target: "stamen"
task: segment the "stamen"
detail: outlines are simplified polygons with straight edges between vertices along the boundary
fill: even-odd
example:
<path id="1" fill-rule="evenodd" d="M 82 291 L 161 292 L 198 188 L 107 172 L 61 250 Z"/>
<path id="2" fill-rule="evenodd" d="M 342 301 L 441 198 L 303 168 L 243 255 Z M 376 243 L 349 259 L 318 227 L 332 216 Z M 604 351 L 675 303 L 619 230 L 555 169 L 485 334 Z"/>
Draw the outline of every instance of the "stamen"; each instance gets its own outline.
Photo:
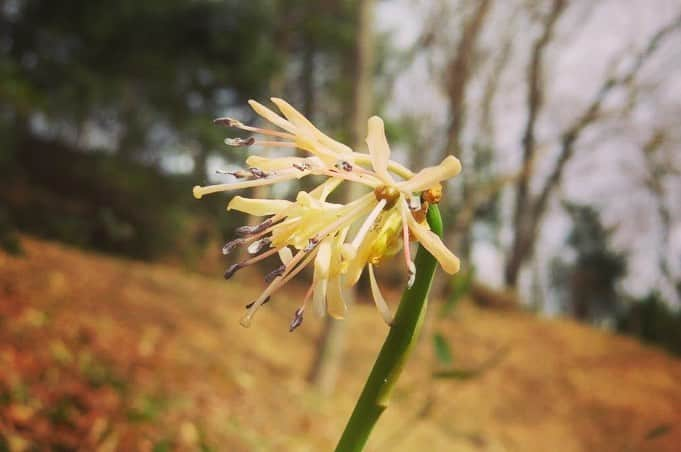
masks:
<path id="1" fill-rule="evenodd" d="M 398 189 L 392 186 L 383 185 L 375 188 L 374 190 L 374 194 L 377 200 L 387 200 L 386 210 L 392 208 L 400 197 L 400 193 Z"/>
<path id="2" fill-rule="evenodd" d="M 278 267 L 272 271 L 265 275 L 265 282 L 270 283 L 276 278 L 284 274 L 285 271 L 287 266 L 283 264 Z"/>
<path id="3" fill-rule="evenodd" d="M 259 307 L 263 304 L 264 300 L 284 285 L 306 267 L 309 263 L 316 255 L 316 251 L 309 253 L 298 252 L 294 257 L 287 265 L 287 270 L 283 276 L 275 278 L 249 309 L 245 315 L 240 319 L 240 324 L 245 327 L 249 327 L 253 316 Z M 295 266 L 302 261 L 302 262 L 299 266 Z"/>
<path id="4" fill-rule="evenodd" d="M 200 199 L 205 195 L 224 191 L 228 191 L 254 187 L 259 186 L 268 185 L 293 179 L 298 179 L 301 177 L 299 171 L 292 171 L 287 173 L 281 172 L 271 177 L 262 179 L 247 180 L 239 182 L 212 185 L 208 186 L 193 186 L 193 194 L 196 199 Z"/>
<path id="5" fill-rule="evenodd" d="M 273 221 L 272 218 L 268 218 L 268 219 L 261 223 L 257 225 L 247 225 L 239 227 L 234 232 L 239 236 L 248 236 L 259 233 L 273 225 Z M 282 219 L 277 222 L 283 221 L 283 217 Z"/>
<path id="6" fill-rule="evenodd" d="M 268 236 L 264 238 L 256 241 L 252 243 L 248 246 L 247 250 L 250 255 L 256 255 L 260 253 L 266 249 L 270 247 L 271 240 Z"/>
<path id="7" fill-rule="evenodd" d="M 217 125 L 224 125 L 224 126 L 237 128 L 243 130 L 261 134 L 264 135 L 272 136 L 289 139 L 295 139 L 295 136 L 289 133 L 282 132 L 266 129 L 250 126 L 244 124 L 240 121 L 233 118 L 225 117 L 214 119 L 213 123 Z"/>
<path id="8" fill-rule="evenodd" d="M 292 164 L 292 166 L 300 171 L 304 171 L 308 170 L 312 168 L 312 165 L 306 162 L 305 163 L 299 164 L 296 163 Z"/>
<path id="9" fill-rule="evenodd" d="M 246 138 L 226 138 L 224 141 L 225 144 L 229 146 L 237 147 L 246 146 L 250 146 L 254 144 L 255 142 L 255 138 L 253 137 L 250 137 Z"/>
<path id="10" fill-rule="evenodd" d="M 248 169 L 251 174 L 257 179 L 261 178 L 265 178 L 269 176 L 270 174 L 258 168 L 252 167 Z"/>
<path id="11" fill-rule="evenodd" d="M 336 177 L 355 182 L 374 188 L 380 185 L 382 183 L 372 175 L 368 175 L 366 176 L 358 174 L 354 172 L 341 172 L 337 170 L 333 169 L 319 168 L 321 169 L 313 169 L 311 174 L 320 175 L 324 175 L 332 177 Z"/>
<path id="12" fill-rule="evenodd" d="M 238 238 L 228 242 L 224 245 L 222 249 L 222 253 L 223 255 L 227 255 L 229 254 L 235 249 L 244 243 L 244 239 L 240 238 Z"/>
<path id="13" fill-rule="evenodd" d="M 263 260 L 270 256 L 278 252 L 276 248 L 270 248 L 270 249 L 254 257 L 248 259 L 242 262 L 241 263 L 242 266 L 248 266 Z"/>
<path id="14" fill-rule="evenodd" d="M 243 267 L 242 263 L 236 263 L 231 265 L 227 268 L 227 269 L 224 274 L 224 279 L 228 280 L 239 270 Z"/>
<path id="15" fill-rule="evenodd" d="M 231 171 L 223 170 L 219 169 L 215 171 L 218 174 L 227 175 L 231 175 L 237 178 L 241 179 L 251 177 L 252 174 L 243 170 Z"/>
<path id="16" fill-rule="evenodd" d="M 344 160 L 337 163 L 336 163 L 335 167 L 342 170 L 347 172 L 351 172 L 353 169 L 353 165 L 349 162 Z"/>
<path id="17" fill-rule="evenodd" d="M 271 296 L 267 296 L 261 304 L 261 306 L 267 304 L 270 300 Z M 255 304 L 255 300 L 245 305 L 246 310 L 247 309 L 249 309 Z"/>
<path id="18" fill-rule="evenodd" d="M 285 141 L 267 140 L 254 140 L 252 144 L 265 147 L 279 147 L 294 148 L 298 148 L 298 145 L 294 142 Z"/>
<path id="19" fill-rule="evenodd" d="M 402 216 L 402 224 L 403 246 L 404 256 L 407 268 L 409 274 L 409 278 L 407 283 L 407 287 L 410 288 L 413 286 L 415 279 L 416 268 L 411 258 L 411 254 L 409 244 L 409 231 L 407 218 L 409 206 L 406 206 L 406 200 L 405 203 L 401 205 L 400 211 Z"/>
<path id="20" fill-rule="evenodd" d="M 319 244 L 320 240 L 321 239 L 313 237 L 308 240 L 308 244 L 306 246 L 303 250 L 304 253 L 307 253 L 311 251 Z"/>
<path id="21" fill-rule="evenodd" d="M 304 307 L 300 307 L 295 311 L 293 320 L 291 322 L 289 326 L 289 332 L 293 332 L 296 329 L 301 325 L 303 321 Z"/>
<path id="22" fill-rule="evenodd" d="M 364 239 L 366 235 L 369 231 L 371 227 L 387 203 L 387 199 L 381 199 L 376 205 L 371 212 L 367 218 L 356 235 L 351 245 L 354 250 L 357 250 Z"/>

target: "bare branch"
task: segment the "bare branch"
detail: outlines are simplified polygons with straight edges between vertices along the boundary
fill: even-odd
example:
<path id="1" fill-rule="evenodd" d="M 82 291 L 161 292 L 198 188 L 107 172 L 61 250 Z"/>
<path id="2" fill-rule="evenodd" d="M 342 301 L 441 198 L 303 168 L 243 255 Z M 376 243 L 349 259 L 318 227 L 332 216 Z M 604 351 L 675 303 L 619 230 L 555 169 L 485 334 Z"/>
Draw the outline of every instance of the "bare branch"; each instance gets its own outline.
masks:
<path id="1" fill-rule="evenodd" d="M 631 83 L 636 77 L 644 65 L 654 54 L 661 42 L 673 32 L 681 27 L 681 13 L 674 20 L 653 35 L 646 46 L 638 55 L 630 67 L 623 75 L 608 77 L 601 86 L 593 100 L 585 110 L 561 136 L 561 148 L 557 162 L 552 172 L 546 182 L 532 209 L 533 222 L 538 223 L 545 209 L 551 193 L 560 182 L 566 164 L 574 153 L 574 145 L 583 130 L 597 119 L 603 103 L 614 88 Z"/>
<path id="2" fill-rule="evenodd" d="M 460 156 L 460 144 L 459 137 L 463 122 L 465 107 L 465 94 L 472 67 L 472 56 L 475 50 L 476 43 L 486 16 L 489 10 L 490 0 L 480 0 L 470 20 L 466 23 L 456 51 L 449 63 L 446 71 L 446 87 L 448 96 L 450 115 L 450 122 L 448 127 L 447 144 L 444 151 L 444 155 L 453 155 Z"/>
<path id="3" fill-rule="evenodd" d="M 563 0 L 554 0 L 551 10 L 545 20 L 544 27 L 541 34 L 532 47 L 531 57 L 527 75 L 528 85 L 527 101 L 528 113 L 523 139 L 523 166 L 534 160 L 535 148 L 535 129 L 538 116 L 543 104 L 543 66 L 545 49 L 551 41 L 558 20 L 565 9 L 567 2 Z M 519 269 L 531 240 L 532 221 L 527 217 L 529 183 L 530 177 L 523 177 L 518 180 L 516 192 L 516 199 L 514 217 L 514 236 L 510 258 L 506 267 L 505 278 L 507 285 L 515 286 Z"/>

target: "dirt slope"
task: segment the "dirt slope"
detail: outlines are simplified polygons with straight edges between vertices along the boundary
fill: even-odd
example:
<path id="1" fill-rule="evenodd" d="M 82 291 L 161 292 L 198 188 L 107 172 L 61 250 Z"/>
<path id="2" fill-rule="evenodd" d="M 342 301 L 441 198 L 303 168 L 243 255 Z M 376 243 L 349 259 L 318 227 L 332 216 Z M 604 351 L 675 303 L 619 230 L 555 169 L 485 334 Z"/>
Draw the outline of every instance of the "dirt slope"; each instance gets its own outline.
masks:
<path id="1" fill-rule="evenodd" d="M 0 449 L 29 450 L 32 445 L 63 450 L 120 450 L 331 451 L 387 329 L 370 305 L 353 306 L 347 328 L 349 340 L 343 374 L 335 397 L 320 397 L 307 387 L 304 379 L 321 321 L 310 315 L 299 330 L 290 335 L 286 328 L 303 290 L 297 287 L 273 300 L 248 330 L 237 325 L 244 304 L 254 297 L 261 285 L 253 276 L 244 275 L 247 283 L 230 283 L 165 267 L 118 260 L 49 243 L 25 239 L 26 257 L 14 258 L 0 253 Z M 566 321 L 544 321 L 523 313 L 484 311 L 464 304 L 448 319 L 428 322 L 422 344 L 416 349 L 394 399 L 370 443 L 369 450 L 502 451 L 681 451 L 681 362 L 655 349 Z M 451 342 L 457 369 L 473 369 L 491 360 L 495 363 L 475 377 L 435 381 L 430 377 L 434 364 L 429 337 L 438 330 Z"/>

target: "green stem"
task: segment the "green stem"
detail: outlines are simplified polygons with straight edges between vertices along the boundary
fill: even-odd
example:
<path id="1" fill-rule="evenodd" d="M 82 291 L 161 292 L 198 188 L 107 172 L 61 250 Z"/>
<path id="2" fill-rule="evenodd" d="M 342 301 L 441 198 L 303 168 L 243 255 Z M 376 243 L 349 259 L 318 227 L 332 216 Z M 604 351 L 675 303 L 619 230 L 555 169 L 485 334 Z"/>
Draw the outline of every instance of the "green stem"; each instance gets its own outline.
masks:
<path id="1" fill-rule="evenodd" d="M 393 388 L 401 372 L 410 352 L 418 337 L 427 307 L 427 300 L 437 263 L 436 259 L 420 245 L 415 259 L 416 277 L 413 286 L 404 291 L 389 333 L 381 349 L 363 390 L 336 448 L 336 452 L 348 452 L 361 451 L 378 419 L 387 406 Z M 442 222 L 437 206 L 431 206 L 428 213 L 428 222 L 433 232 L 442 236 Z"/>

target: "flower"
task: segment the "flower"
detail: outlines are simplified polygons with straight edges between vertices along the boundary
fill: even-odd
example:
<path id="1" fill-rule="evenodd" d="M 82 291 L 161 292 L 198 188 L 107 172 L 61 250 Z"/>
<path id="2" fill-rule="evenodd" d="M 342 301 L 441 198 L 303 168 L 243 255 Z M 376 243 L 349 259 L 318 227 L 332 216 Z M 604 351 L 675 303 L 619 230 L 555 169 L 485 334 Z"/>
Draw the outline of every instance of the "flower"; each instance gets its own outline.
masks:
<path id="1" fill-rule="evenodd" d="M 312 155 L 308 157 L 265 158 L 253 155 L 247 159 L 248 169 L 228 173 L 243 181 L 194 188 L 194 196 L 199 198 L 208 193 L 235 190 L 300 178 L 310 175 L 327 176 L 326 180 L 310 192 L 299 191 L 295 201 L 272 199 L 252 199 L 236 196 L 229 203 L 228 210 L 237 210 L 251 215 L 268 217 L 260 225 L 238 228 L 238 237 L 225 245 L 222 253 L 227 254 L 239 245 L 246 245 L 251 258 L 228 267 L 224 277 L 229 278 L 241 268 L 277 254 L 281 264 L 264 278 L 269 284 L 259 297 L 247 305 L 247 311 L 240 323 L 247 327 L 258 308 L 268 302 L 272 294 L 310 264 L 314 266 L 313 281 L 290 326 L 291 331 L 301 324 L 306 305 L 311 300 L 319 314 L 327 313 L 341 319 L 345 313 L 344 288 L 354 286 L 367 266 L 374 301 L 385 322 L 391 324 L 392 315 L 376 281 L 374 267 L 402 250 L 409 275 L 408 286 L 412 284 L 417 270 L 412 260 L 409 244 L 412 239 L 416 240 L 434 256 L 446 272 L 453 274 L 459 270 L 459 260 L 429 228 L 425 219 L 429 205 L 440 201 L 443 182 L 457 174 L 462 167 L 456 157 L 448 156 L 440 164 L 415 173 L 390 159 L 390 150 L 385 134 L 383 121 L 377 115 L 369 119 L 367 143 L 369 154 L 359 153 L 323 134 L 301 114 L 283 100 L 272 98 L 284 117 L 254 101 L 248 101 L 255 112 L 283 131 L 252 127 L 230 118 L 220 118 L 215 122 L 281 140 L 259 141 L 253 138 L 224 140 L 230 145 L 298 148 Z M 327 202 L 328 196 L 343 182 L 363 185 L 372 191 L 344 205 Z"/>

